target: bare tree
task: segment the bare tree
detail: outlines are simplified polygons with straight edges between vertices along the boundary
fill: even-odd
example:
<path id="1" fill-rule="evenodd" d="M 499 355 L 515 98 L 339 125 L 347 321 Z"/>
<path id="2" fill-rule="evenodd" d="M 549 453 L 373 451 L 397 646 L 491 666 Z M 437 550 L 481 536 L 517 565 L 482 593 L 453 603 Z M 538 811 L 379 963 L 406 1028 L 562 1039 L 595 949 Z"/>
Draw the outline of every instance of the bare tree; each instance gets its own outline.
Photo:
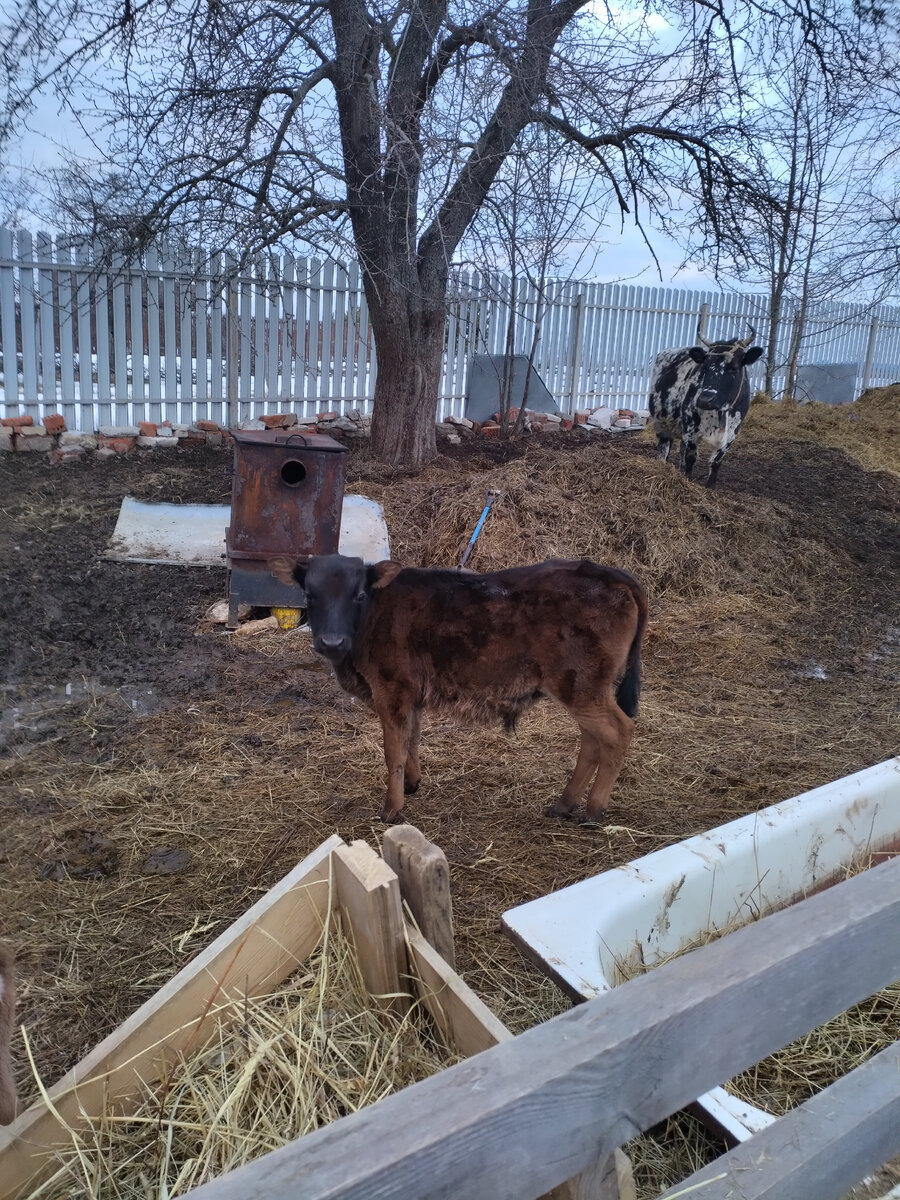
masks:
<path id="1" fill-rule="evenodd" d="M 781 29 L 778 37 L 761 42 L 755 100 L 746 104 L 745 117 L 756 172 L 767 181 L 762 207 L 750 192 L 730 197 L 734 229 L 740 229 L 740 237 L 705 234 L 703 251 L 718 273 L 766 286 L 768 293 L 765 391 L 772 392 L 775 372 L 786 367 L 786 393 L 794 391 L 809 307 L 814 300 L 844 298 L 849 285 L 850 265 L 857 254 L 859 235 L 871 222 L 872 208 L 866 197 L 875 169 L 869 149 L 873 145 L 876 111 L 870 96 L 875 74 L 822 73 L 819 47 L 812 47 L 793 31 Z M 791 332 L 785 361 L 778 362 L 779 335 L 788 310 L 791 314 Z"/>
<path id="2" fill-rule="evenodd" d="M 648 11 L 599 9 L 582 0 L 316 0 L 301 5 L 213 0 L 100 0 L 88 13 L 78 0 L 34 0 L 4 29 L 0 50 L 6 74 L 6 129 L 12 129 L 38 88 L 53 86 L 72 108 L 90 106 L 108 119 L 107 171 L 70 173 L 63 190 L 73 219 L 93 218 L 96 231 L 141 247 L 163 230 L 214 248 L 237 247 L 245 257 L 298 239 L 326 252 L 353 252 L 361 266 L 379 366 L 372 425 L 373 451 L 388 462 L 418 465 L 435 454 L 434 416 L 444 339 L 447 287 L 454 256 L 523 132 L 537 126 L 602 181 L 611 200 L 636 220 L 666 213 L 670 194 L 693 185 L 710 228 L 724 233 L 731 214 L 720 198 L 759 189 L 741 148 L 739 48 L 777 11 L 813 44 L 839 19 L 819 0 L 740 0 L 730 12 L 707 0 L 659 0 L 668 23 L 665 41 L 654 37 Z M 116 85 L 99 86 L 116 71 Z"/>

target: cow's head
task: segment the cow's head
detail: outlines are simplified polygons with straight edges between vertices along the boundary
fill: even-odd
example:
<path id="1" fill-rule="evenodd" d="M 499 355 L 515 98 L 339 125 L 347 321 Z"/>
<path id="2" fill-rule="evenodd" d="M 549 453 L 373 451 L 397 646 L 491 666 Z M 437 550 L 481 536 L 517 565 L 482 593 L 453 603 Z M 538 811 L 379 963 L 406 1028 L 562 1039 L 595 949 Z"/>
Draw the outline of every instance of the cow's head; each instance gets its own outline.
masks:
<path id="1" fill-rule="evenodd" d="M 290 585 L 299 584 L 306 594 L 306 610 L 316 652 L 333 661 L 340 661 L 353 649 L 369 608 L 373 590 L 387 586 L 400 570 L 400 564 L 388 560 L 368 566 L 361 558 L 338 555 L 313 556 L 306 564 L 278 557 L 269 563 L 272 574 L 282 582 Z"/>
<path id="2" fill-rule="evenodd" d="M 751 327 L 750 337 L 728 341 L 710 342 L 698 335 L 699 344 L 688 351 L 690 357 L 697 365 L 697 378 L 696 407 L 701 410 L 726 412 L 738 403 L 745 380 L 745 368 L 758 360 L 763 353 L 763 347 L 751 345 L 756 331 Z"/>

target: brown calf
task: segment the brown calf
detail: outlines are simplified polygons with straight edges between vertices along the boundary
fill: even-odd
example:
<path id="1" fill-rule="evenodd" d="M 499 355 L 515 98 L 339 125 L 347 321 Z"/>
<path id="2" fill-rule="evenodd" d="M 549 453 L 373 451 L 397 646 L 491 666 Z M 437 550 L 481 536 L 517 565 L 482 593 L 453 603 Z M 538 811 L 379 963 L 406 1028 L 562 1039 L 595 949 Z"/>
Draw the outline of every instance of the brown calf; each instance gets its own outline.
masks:
<path id="1" fill-rule="evenodd" d="M 314 557 L 306 564 L 274 559 L 270 569 L 282 582 L 299 583 L 305 592 L 314 649 L 331 661 L 341 687 L 372 706 L 381 720 L 388 777 L 382 820 L 394 821 L 404 805 L 404 793 L 416 792 L 420 781 L 418 746 L 422 710 L 432 707 L 478 723 L 499 718 L 510 731 L 521 714 L 545 695 L 567 708 L 582 732 L 576 766 L 560 798 L 548 810 L 551 815 L 570 816 L 592 779 L 585 816 L 593 821 L 606 806 L 632 737 L 640 687 L 640 651 L 647 618 L 647 598 L 642 586 L 628 573 L 589 562 L 557 560 L 481 575 L 456 570 L 403 568 L 390 560 L 367 567 L 361 559 L 331 555 Z"/>
<path id="2" fill-rule="evenodd" d="M 12 954 L 4 944 L 0 942 L 0 1125 L 10 1124 L 16 1116 L 17 1106 L 17 1098 L 11 1065 L 10 1048 L 14 1026 L 15 1000 L 15 985 Z"/>

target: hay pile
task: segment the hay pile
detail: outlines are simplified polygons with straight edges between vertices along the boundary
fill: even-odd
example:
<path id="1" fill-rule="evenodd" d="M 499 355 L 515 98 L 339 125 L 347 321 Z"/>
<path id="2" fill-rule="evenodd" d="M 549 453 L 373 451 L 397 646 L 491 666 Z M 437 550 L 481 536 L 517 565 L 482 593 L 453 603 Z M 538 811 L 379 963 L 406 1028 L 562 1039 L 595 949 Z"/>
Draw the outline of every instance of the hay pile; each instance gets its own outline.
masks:
<path id="1" fill-rule="evenodd" d="M 775 404 L 764 393 L 755 397 L 740 437 L 744 440 L 766 440 L 788 438 L 831 447 L 846 452 L 868 471 L 886 471 L 900 478 L 900 384 L 887 387 L 869 389 L 850 405 L 830 405 L 816 402 L 800 405 L 788 400 Z"/>
<path id="2" fill-rule="evenodd" d="M 233 999 L 213 1011 L 220 1023 L 214 1034 L 173 1067 L 162 1082 L 147 1092 L 137 1112 L 125 1116 L 106 1111 L 86 1132 L 72 1133 L 72 1143 L 53 1176 L 30 1193 L 31 1199 L 64 1194 L 71 1200 L 169 1200 L 432 1074 L 459 1060 L 436 1039 L 426 1013 L 415 1005 L 404 1017 L 374 1007 L 364 987 L 350 940 L 334 926 L 301 969 L 271 997 Z"/>

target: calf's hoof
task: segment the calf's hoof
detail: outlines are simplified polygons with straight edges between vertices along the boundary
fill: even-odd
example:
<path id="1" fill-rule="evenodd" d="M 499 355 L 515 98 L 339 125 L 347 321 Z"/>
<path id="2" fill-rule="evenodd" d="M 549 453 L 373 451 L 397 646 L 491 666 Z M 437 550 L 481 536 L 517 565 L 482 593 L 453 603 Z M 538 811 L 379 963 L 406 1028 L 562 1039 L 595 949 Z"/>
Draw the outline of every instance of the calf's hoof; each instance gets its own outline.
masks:
<path id="1" fill-rule="evenodd" d="M 418 780 L 414 782 L 404 781 L 404 795 L 413 795 L 417 793 L 419 789 L 421 780 Z"/>
<path id="2" fill-rule="evenodd" d="M 572 808 L 567 808 L 557 801 L 552 804 L 544 807 L 544 815 L 568 820 L 573 818 L 574 812 Z"/>
<path id="3" fill-rule="evenodd" d="M 393 824 L 398 822 L 401 818 L 402 808 L 393 809 L 387 804 L 381 809 L 380 820 L 386 824 Z"/>

